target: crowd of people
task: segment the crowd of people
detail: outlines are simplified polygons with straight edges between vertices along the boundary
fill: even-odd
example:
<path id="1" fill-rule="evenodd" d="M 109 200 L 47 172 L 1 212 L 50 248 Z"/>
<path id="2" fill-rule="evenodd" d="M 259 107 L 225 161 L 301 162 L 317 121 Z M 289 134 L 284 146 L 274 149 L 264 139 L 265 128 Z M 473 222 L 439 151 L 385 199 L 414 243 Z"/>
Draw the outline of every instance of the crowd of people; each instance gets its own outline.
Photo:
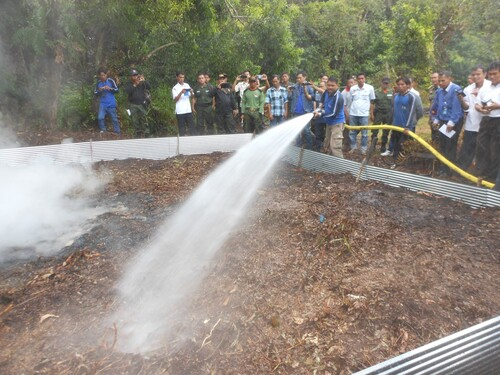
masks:
<path id="1" fill-rule="evenodd" d="M 344 152 L 367 154 L 370 132 L 365 129 L 347 131 L 343 125 L 357 126 L 388 124 L 403 128 L 402 132 L 382 129 L 379 152 L 383 157 L 393 157 L 395 167 L 407 141 L 409 131 L 415 132 L 417 123 L 425 114 L 420 94 L 409 77 L 398 77 L 392 86 L 389 77 L 384 77 L 377 88 L 367 83 L 365 73 L 360 73 L 348 79 L 342 92 L 337 78 L 322 75 L 317 82 L 309 81 L 306 72 L 300 70 L 292 83 L 288 72 L 269 77 L 265 74 L 252 75 L 250 71 L 244 71 L 230 83 L 225 73 L 218 74 L 214 85 L 207 73 L 198 73 L 196 84 L 192 86 L 187 83 L 183 71 L 176 74 L 177 83 L 172 89 L 179 135 L 231 134 L 240 131 L 258 134 L 270 126 L 278 126 L 288 119 L 308 113 L 314 113 L 313 121 L 305 127 L 297 141 L 297 145 L 313 150 L 327 153 L 342 158 Z M 480 65 L 472 68 L 468 86 L 463 89 L 453 81 L 452 73 L 447 71 L 436 72 L 431 75 L 432 86 L 429 91 L 429 122 L 433 142 L 447 159 L 461 168 L 473 172 L 482 178 L 497 181 L 496 188 L 500 187 L 500 62 L 494 62 L 486 69 Z M 130 71 L 130 80 L 125 87 L 129 103 L 128 111 L 137 137 L 148 137 L 147 110 L 151 86 L 137 70 Z M 98 120 L 100 132 L 106 131 L 104 120 L 106 115 L 110 116 L 115 134 L 120 132 L 114 96 L 118 90 L 116 83 L 101 69 L 95 92 L 100 98 Z M 443 163 L 440 168 L 440 174 L 451 175 L 451 170 Z M 371 132 L 372 143 L 379 138 L 379 131 L 375 130 Z M 457 155 L 457 146 L 463 129 L 462 144 Z"/>

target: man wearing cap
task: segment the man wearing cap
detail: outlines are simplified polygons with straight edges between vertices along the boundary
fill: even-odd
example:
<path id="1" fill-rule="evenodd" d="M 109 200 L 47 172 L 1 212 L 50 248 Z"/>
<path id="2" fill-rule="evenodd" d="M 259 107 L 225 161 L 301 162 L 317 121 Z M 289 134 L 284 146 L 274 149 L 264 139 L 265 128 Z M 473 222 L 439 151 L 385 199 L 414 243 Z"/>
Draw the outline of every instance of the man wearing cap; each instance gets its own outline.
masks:
<path id="1" fill-rule="evenodd" d="M 390 86 L 390 80 L 388 77 L 384 77 L 381 82 L 381 87 L 375 90 L 374 111 L 374 118 L 373 125 L 391 124 L 392 116 L 391 110 L 392 106 L 393 98 L 393 92 Z M 380 150 L 382 154 L 386 151 L 386 147 L 390 130 L 383 129 L 382 133 L 381 146 Z M 378 136 L 378 130 L 372 130 L 372 140 Z"/>
<path id="2" fill-rule="evenodd" d="M 218 84 L 214 94 L 215 104 L 216 121 L 218 128 L 218 133 L 224 132 L 227 134 L 231 134 L 235 132 L 235 123 L 234 116 L 236 116 L 238 112 L 238 106 L 231 89 L 231 84 L 227 82 L 227 75 L 223 73 L 218 75 Z"/>
<path id="3" fill-rule="evenodd" d="M 117 116 L 115 95 L 118 91 L 118 87 L 114 80 L 108 77 L 106 70 L 102 69 L 99 72 L 99 79 L 93 94 L 99 97 L 99 103 L 98 122 L 100 133 L 104 133 L 106 131 L 105 122 L 105 116 L 109 115 L 111 118 L 115 134 L 120 135 L 120 127 Z"/>
<path id="4" fill-rule="evenodd" d="M 198 84 L 194 89 L 194 91 L 192 103 L 193 111 L 196 116 L 196 123 L 198 134 L 214 134 L 213 108 L 214 106 L 214 88 L 206 82 L 206 75 L 203 73 L 199 73 L 197 79 Z"/>
<path id="5" fill-rule="evenodd" d="M 128 82 L 124 89 L 128 96 L 130 115 L 136 138 L 143 138 L 148 136 L 150 132 L 147 120 L 147 94 L 151 88 L 151 85 L 145 79 L 136 69 L 132 69 L 130 73 L 130 82 Z"/>
<path id="6" fill-rule="evenodd" d="M 263 92 L 258 89 L 258 80 L 254 77 L 249 78 L 249 87 L 243 92 L 241 102 L 241 119 L 244 120 L 245 132 L 257 134 L 262 131 L 264 126 L 262 118 L 264 112 L 265 96 Z"/>
<path id="7" fill-rule="evenodd" d="M 175 105 L 175 110 L 178 126 L 179 135 L 183 137 L 186 133 L 186 127 L 188 127 L 190 135 L 197 135 L 195 128 L 190 98 L 192 91 L 190 85 L 185 82 L 185 76 L 183 72 L 177 72 L 176 74 L 177 84 L 172 89 L 172 94 Z"/>

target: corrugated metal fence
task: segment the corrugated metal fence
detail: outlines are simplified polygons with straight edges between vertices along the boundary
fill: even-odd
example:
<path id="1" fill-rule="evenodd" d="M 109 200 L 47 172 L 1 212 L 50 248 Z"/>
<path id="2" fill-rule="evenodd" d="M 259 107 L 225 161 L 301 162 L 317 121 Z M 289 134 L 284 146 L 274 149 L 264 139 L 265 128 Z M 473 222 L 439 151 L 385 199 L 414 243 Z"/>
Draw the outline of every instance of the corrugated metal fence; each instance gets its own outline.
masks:
<path id="1" fill-rule="evenodd" d="M 416 349 L 376 365 L 354 374 L 355 375 L 375 375 L 430 374 L 434 375 L 463 374 L 479 375 L 488 374 L 500 374 L 500 316 L 496 318 L 489 320 Z"/>
<path id="2" fill-rule="evenodd" d="M 368 180 L 375 180 L 391 186 L 406 188 L 415 191 L 420 191 L 442 196 L 448 197 L 455 200 L 461 201 L 473 207 L 500 207 L 500 192 L 489 189 L 442 180 L 434 178 L 388 169 L 367 165 L 363 170 L 359 179 Z M 324 154 L 307 150 L 303 150 L 292 146 L 286 156 L 286 160 L 293 164 L 309 170 L 328 173 L 349 173 L 357 177 L 361 167 L 360 163 L 349 160 L 337 158 Z"/>
<path id="3" fill-rule="evenodd" d="M 160 160 L 181 154 L 188 155 L 235 151 L 251 141 L 252 134 L 233 134 L 229 135 L 157 138 L 73 143 L 67 143 L 55 145 L 6 149 L 0 149 L 0 165 L 16 166 L 29 164 L 38 159 L 48 159 L 58 164 L 77 163 L 85 163 L 118 159 L 136 158 Z M 438 195 L 461 201 L 473 207 L 500 207 L 500 193 L 493 190 L 387 169 L 367 165 L 359 177 L 364 180 L 376 180 L 389 185 Z M 360 163 L 294 147 L 290 148 L 284 159 L 293 164 L 309 170 L 336 174 L 348 173 L 358 177 L 360 169 Z"/>

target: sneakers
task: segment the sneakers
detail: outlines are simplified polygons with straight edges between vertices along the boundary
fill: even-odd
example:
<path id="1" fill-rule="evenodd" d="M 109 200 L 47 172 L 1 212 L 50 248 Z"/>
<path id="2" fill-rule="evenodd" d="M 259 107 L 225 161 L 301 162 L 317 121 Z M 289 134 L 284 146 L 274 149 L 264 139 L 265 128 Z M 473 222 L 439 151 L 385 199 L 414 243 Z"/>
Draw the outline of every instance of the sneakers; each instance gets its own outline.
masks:
<path id="1" fill-rule="evenodd" d="M 100 134 L 104 134 L 106 132 L 104 130 L 100 130 Z"/>
<path id="2" fill-rule="evenodd" d="M 393 156 L 393 152 L 389 150 L 387 150 L 383 152 L 382 151 L 381 156 Z"/>
<path id="3" fill-rule="evenodd" d="M 367 154 L 367 150 L 362 149 L 361 151 L 361 155 L 366 155 Z"/>

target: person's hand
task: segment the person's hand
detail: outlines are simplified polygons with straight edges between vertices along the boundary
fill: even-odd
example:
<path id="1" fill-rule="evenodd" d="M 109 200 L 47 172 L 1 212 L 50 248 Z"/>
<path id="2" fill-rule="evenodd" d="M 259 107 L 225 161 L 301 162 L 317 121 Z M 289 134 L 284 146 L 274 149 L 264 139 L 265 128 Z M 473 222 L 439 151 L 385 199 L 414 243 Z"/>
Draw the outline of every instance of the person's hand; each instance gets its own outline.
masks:
<path id="1" fill-rule="evenodd" d="M 267 75 L 265 74 L 260 75 L 262 76 L 262 80 L 267 81 L 268 79 Z"/>
<path id="2" fill-rule="evenodd" d="M 448 124 L 446 128 L 446 132 L 448 132 L 448 133 L 452 131 L 454 127 L 455 126 L 451 125 Z"/>
<path id="3" fill-rule="evenodd" d="M 491 101 L 484 107 L 488 112 L 488 113 L 496 109 L 500 109 L 500 103 L 496 103 L 496 102 Z"/>
<path id="4" fill-rule="evenodd" d="M 409 133 L 409 129 L 404 129 L 403 134 L 408 135 Z"/>

